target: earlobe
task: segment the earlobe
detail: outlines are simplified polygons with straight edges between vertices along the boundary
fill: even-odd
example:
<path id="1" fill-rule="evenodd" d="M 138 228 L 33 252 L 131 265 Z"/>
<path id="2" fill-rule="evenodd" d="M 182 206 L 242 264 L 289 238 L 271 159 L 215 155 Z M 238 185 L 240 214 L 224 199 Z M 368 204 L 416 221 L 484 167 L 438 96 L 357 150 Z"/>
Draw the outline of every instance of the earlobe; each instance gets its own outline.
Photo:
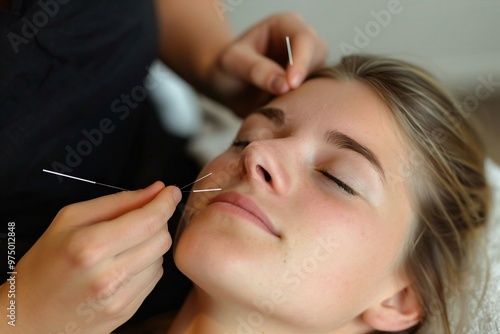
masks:
<path id="1" fill-rule="evenodd" d="M 384 300 L 378 305 L 376 305 L 364 312 L 361 317 L 364 322 L 375 330 L 384 331 L 398 331 L 408 329 L 418 324 L 422 319 L 422 310 L 419 299 L 413 288 L 409 287 L 405 287 L 392 296 Z"/>

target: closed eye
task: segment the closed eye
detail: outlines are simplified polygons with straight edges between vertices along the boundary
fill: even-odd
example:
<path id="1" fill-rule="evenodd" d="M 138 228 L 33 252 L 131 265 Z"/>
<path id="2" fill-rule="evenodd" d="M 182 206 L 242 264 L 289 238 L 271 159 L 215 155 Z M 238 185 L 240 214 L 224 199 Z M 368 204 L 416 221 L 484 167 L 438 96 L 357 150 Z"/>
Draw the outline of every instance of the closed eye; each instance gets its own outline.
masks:
<path id="1" fill-rule="evenodd" d="M 339 187 L 350 195 L 355 196 L 358 194 L 350 187 L 344 182 L 331 174 L 325 169 L 321 169 L 320 172 L 326 177 L 330 180 L 332 181 Z M 240 147 L 244 148 L 249 145 L 252 141 L 242 140 L 237 140 L 233 141 L 232 146 L 236 147 Z"/>
<path id="2" fill-rule="evenodd" d="M 240 140 L 235 140 L 232 145 L 236 147 L 243 147 L 243 148 L 247 146 L 251 143 L 250 141 Z"/>
<path id="3" fill-rule="evenodd" d="M 320 172 L 326 177 L 330 180 L 332 181 L 339 187 L 349 194 L 349 195 L 356 196 L 357 194 L 354 190 L 341 180 L 332 175 L 325 169 L 321 169 Z"/>

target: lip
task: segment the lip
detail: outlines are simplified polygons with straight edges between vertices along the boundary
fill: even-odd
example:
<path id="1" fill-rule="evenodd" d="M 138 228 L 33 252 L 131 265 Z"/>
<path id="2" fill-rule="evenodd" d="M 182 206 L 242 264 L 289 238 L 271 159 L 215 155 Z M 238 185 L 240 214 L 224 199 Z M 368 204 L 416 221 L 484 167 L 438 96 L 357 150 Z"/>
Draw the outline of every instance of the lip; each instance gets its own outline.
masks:
<path id="1" fill-rule="evenodd" d="M 279 238 L 281 238 L 279 234 L 265 214 L 260 209 L 252 200 L 236 192 L 231 191 L 218 195 L 211 200 L 209 204 L 230 204 L 226 208 L 230 210 L 235 209 L 234 213 L 239 214 L 259 227 L 265 231 Z"/>

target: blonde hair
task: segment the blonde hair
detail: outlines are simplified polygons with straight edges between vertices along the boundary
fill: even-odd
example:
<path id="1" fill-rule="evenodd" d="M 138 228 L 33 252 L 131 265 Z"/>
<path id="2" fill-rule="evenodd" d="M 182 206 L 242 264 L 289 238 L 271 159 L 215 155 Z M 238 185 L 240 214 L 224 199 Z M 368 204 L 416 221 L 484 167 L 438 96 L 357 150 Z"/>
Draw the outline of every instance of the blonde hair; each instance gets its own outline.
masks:
<path id="1" fill-rule="evenodd" d="M 394 117 L 407 141 L 410 154 L 409 168 L 400 175 L 402 181 L 407 183 L 411 193 L 416 222 L 410 235 L 402 266 L 418 295 L 423 309 L 423 318 L 419 325 L 403 333 L 458 333 L 466 329 L 465 315 L 470 314 L 468 310 L 466 282 L 477 258 L 474 254 L 480 244 L 481 228 L 485 224 L 489 207 L 489 191 L 484 175 L 484 164 L 485 154 L 478 137 L 468 123 L 459 108 L 431 75 L 419 67 L 403 61 L 366 55 L 356 55 L 343 58 L 338 65 L 315 72 L 310 78 L 323 77 L 341 80 L 358 80 L 372 88 L 390 108 Z"/>

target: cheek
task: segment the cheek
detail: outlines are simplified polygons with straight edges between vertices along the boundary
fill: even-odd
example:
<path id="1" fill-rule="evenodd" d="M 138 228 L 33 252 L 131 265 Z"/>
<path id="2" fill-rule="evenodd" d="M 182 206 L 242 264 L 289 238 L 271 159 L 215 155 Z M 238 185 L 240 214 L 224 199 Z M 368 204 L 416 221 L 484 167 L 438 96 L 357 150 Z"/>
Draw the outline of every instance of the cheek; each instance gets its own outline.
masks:
<path id="1" fill-rule="evenodd" d="M 310 275 L 311 277 L 315 276 L 324 283 L 332 277 L 338 277 L 339 273 L 343 273 L 350 269 L 349 262 L 358 252 L 356 245 L 360 245 L 363 241 L 365 232 L 361 224 L 365 218 L 360 216 L 358 212 L 347 210 L 348 205 L 329 201 L 321 202 L 316 197 L 316 201 L 308 201 L 309 205 L 301 205 L 297 203 L 293 207 L 295 208 L 288 218 L 288 244 L 289 264 L 293 267 L 299 266 L 306 271 L 314 266 L 316 275 Z M 331 279 L 338 282 L 336 278 Z"/>
<path id="2" fill-rule="evenodd" d="M 192 189 L 204 189 L 221 188 L 223 190 L 233 183 L 236 178 L 239 174 L 239 164 L 237 159 L 229 153 L 223 153 L 223 154 L 214 159 L 203 168 L 199 174 L 198 178 L 206 176 L 206 177 L 192 185 Z M 196 210 L 206 205 L 208 201 L 219 194 L 219 192 L 216 191 L 212 192 L 204 192 L 196 193 L 190 192 L 186 207 L 189 210 Z"/>
<path id="3" fill-rule="evenodd" d="M 295 210 L 295 217 L 308 217 L 308 220 L 289 220 L 290 226 L 295 225 L 292 233 L 287 235 L 287 251 L 283 253 L 283 261 L 274 265 L 280 269 L 276 271 L 274 288 L 282 293 L 286 302 L 280 306 L 280 312 L 291 316 L 302 325 L 308 324 L 313 327 L 322 324 L 332 324 L 356 316 L 366 305 L 366 296 L 376 289 L 382 268 L 373 268 L 369 258 L 373 252 L 367 230 L 363 225 L 367 223 L 368 216 L 364 216 L 357 212 L 353 213 L 347 212 L 337 205 L 337 210 L 332 210 L 331 206 L 323 207 L 317 204 Z"/>
<path id="4" fill-rule="evenodd" d="M 314 206 L 303 206 L 301 216 L 309 217 L 308 224 L 298 227 L 291 249 L 295 249 L 293 258 L 289 259 L 287 282 L 296 288 L 297 303 L 306 300 L 311 303 L 323 305 L 314 309 L 337 310 L 341 309 L 350 314 L 354 314 L 364 306 L 368 296 L 370 296 L 390 270 L 394 258 L 395 248 L 384 245 L 388 243 L 394 245 L 394 242 L 387 240 L 388 235 L 383 232 L 385 224 L 377 218 L 373 211 L 368 208 L 343 201 L 327 202 L 322 206 L 317 200 Z M 310 289 L 311 285 L 318 288 Z"/>

